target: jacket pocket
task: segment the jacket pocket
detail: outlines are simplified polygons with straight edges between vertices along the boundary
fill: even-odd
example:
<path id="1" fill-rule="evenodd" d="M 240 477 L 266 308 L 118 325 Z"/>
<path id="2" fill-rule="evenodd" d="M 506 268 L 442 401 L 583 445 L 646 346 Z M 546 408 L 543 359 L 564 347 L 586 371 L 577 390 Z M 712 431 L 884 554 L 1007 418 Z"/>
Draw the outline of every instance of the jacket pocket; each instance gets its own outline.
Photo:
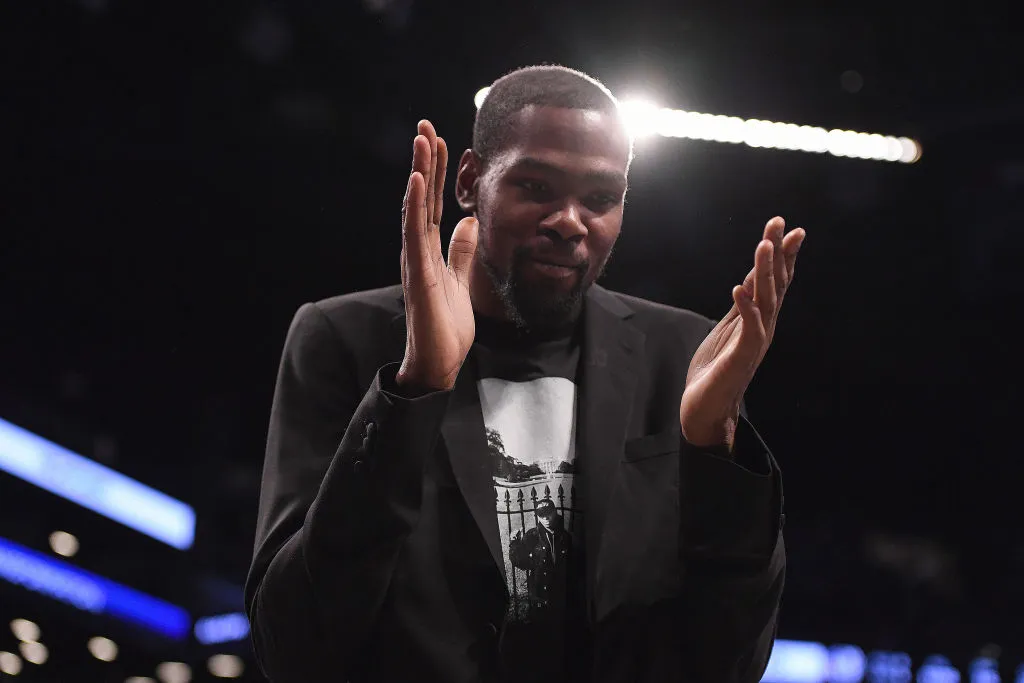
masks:
<path id="1" fill-rule="evenodd" d="M 676 428 L 663 431 L 659 433 L 629 440 L 626 441 L 624 449 L 624 460 L 631 462 L 642 460 L 649 458 L 672 453 L 679 454 L 681 443 L 681 432 Z"/>
<path id="2" fill-rule="evenodd" d="M 681 577 L 679 549 L 680 504 L 679 485 L 679 437 L 675 430 L 626 441 L 623 456 L 617 468 L 607 511 L 598 564 L 597 590 L 599 618 L 618 607 L 648 605 L 677 595 Z"/>

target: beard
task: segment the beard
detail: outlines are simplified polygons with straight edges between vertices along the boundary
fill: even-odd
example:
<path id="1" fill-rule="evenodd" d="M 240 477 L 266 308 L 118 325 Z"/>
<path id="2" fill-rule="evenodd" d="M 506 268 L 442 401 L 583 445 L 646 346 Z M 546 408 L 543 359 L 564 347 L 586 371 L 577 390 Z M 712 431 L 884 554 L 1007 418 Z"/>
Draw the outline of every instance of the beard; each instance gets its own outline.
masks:
<path id="1" fill-rule="evenodd" d="M 514 251 L 508 270 L 503 274 L 482 247 L 482 241 L 477 255 L 492 283 L 494 291 L 502 303 L 507 319 L 519 328 L 536 331 L 540 331 L 567 326 L 576 322 L 582 311 L 584 297 L 592 282 L 587 280 L 586 276 L 589 269 L 589 261 L 581 264 L 573 286 L 566 291 L 546 286 L 541 282 L 531 281 L 522 274 L 530 257 L 530 249 L 521 246 Z"/>

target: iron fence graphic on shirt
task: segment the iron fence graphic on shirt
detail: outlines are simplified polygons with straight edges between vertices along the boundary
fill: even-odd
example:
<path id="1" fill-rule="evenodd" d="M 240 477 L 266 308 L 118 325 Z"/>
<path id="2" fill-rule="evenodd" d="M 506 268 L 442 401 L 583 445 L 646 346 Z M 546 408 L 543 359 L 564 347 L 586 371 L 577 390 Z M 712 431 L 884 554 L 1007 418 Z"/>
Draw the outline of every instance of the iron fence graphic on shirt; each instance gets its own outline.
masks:
<path id="1" fill-rule="evenodd" d="M 560 483 L 552 493 L 553 482 L 542 485 L 510 486 L 496 485 L 496 504 L 511 598 L 509 619 L 525 622 L 534 618 L 553 601 L 565 596 L 549 594 L 552 589 L 562 592 L 551 582 L 553 575 L 563 571 L 558 564 L 567 560 L 568 550 L 574 530 L 581 523 L 578 496 L 570 474 L 563 479 L 569 490 Z M 543 530 L 537 519 L 538 503 L 547 511 L 553 511 L 555 515 L 549 528 Z M 535 557 L 538 548 L 544 548 L 544 557 Z M 537 546 L 541 533 L 547 539 Z"/>

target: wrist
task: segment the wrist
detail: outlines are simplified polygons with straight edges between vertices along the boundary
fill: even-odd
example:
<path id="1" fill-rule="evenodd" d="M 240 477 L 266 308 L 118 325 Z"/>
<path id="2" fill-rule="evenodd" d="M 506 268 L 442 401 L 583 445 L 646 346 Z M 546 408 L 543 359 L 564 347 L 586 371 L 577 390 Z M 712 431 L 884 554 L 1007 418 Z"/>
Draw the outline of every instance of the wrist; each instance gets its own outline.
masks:
<path id="1" fill-rule="evenodd" d="M 681 422 L 681 434 L 687 443 L 697 448 L 714 449 L 724 448 L 731 453 L 735 442 L 735 437 L 739 414 L 718 419 L 702 421 L 698 423 L 690 422 Z"/>
<path id="2" fill-rule="evenodd" d="M 418 372 L 404 361 L 395 375 L 395 384 L 404 394 L 411 397 L 420 396 L 439 391 L 450 391 L 454 386 L 454 376 L 450 382 L 426 379 L 424 374 Z"/>

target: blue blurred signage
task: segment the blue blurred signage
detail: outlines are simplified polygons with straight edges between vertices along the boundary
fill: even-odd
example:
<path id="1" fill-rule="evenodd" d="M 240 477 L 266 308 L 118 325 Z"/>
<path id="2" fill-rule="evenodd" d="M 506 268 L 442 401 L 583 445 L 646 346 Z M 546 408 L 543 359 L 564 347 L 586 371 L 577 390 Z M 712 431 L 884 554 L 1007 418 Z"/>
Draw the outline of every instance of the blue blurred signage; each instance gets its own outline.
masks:
<path id="1" fill-rule="evenodd" d="M 0 469 L 23 480 L 181 550 L 190 548 L 194 540 L 196 516 L 192 507 L 107 467 L 73 452 L 16 425 L 0 419 Z"/>
<path id="2" fill-rule="evenodd" d="M 910 655 L 902 652 L 874 651 L 867 654 L 859 647 L 843 644 L 827 647 L 822 643 L 778 639 L 776 643 L 761 683 L 914 683 L 1000 683 L 997 660 L 984 657 L 975 658 L 969 668 L 969 678 L 962 678 L 961 673 L 945 656 L 933 655 L 925 658 L 915 675 Z M 1015 683 L 1024 683 L 1024 665 L 1017 670 Z"/>
<path id="3" fill-rule="evenodd" d="M 193 629 L 198 642 L 205 645 L 216 644 L 243 640 L 249 635 L 250 627 L 248 620 L 245 614 L 241 612 L 198 618 Z"/>
<path id="4" fill-rule="evenodd" d="M 6 539 L 0 538 L 0 577 L 11 583 L 71 605 L 79 609 L 97 614 L 104 614 L 132 623 L 173 639 L 181 640 L 188 636 L 191 624 L 189 614 L 180 607 L 30 549 L 26 548 Z"/>
<path id="5" fill-rule="evenodd" d="M 925 659 L 917 675 L 917 683 L 960 683 L 961 677 L 959 670 L 951 666 L 947 658 L 941 656 L 933 655 Z"/>

